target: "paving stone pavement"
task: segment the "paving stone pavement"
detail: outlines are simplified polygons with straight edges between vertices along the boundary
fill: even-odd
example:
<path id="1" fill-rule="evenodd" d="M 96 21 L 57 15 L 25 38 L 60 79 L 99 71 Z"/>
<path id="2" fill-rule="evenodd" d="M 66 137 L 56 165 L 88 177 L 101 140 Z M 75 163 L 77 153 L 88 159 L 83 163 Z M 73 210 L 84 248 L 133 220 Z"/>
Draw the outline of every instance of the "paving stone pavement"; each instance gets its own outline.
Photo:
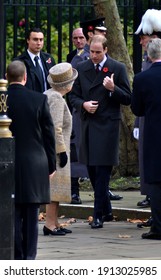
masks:
<path id="1" fill-rule="evenodd" d="M 133 219 L 140 217 L 141 218 L 145 218 L 150 216 L 150 208 L 142 209 L 138 209 L 136 205 L 138 200 L 142 200 L 143 198 L 140 194 L 140 192 L 130 192 L 118 193 L 124 196 L 123 200 L 112 202 L 113 212 L 117 214 L 116 221 L 105 223 L 103 229 L 91 229 L 87 221 L 87 217 L 93 212 L 93 197 L 87 193 L 81 194 L 81 198 L 83 198 L 83 204 L 79 206 L 61 204 L 60 214 L 65 216 L 60 222 L 65 222 L 72 218 L 76 218 L 76 222 L 68 225 L 68 228 L 72 230 L 72 233 L 64 236 L 44 236 L 43 231 L 44 221 L 39 223 L 39 232 L 38 247 L 37 260 L 85 260 L 128 259 L 161 260 L 161 241 L 157 240 L 146 240 L 141 238 L 142 233 L 149 231 L 149 228 L 139 229 L 135 223 L 128 222 L 126 218 Z M 83 207 L 83 212 L 80 211 Z"/>
<path id="2" fill-rule="evenodd" d="M 43 236 L 43 227 L 44 223 L 40 221 L 39 228 L 39 234 L 38 249 L 37 260 L 84 260 L 127 259 L 142 259 L 146 260 L 150 259 L 155 260 L 161 260 L 161 241 L 153 240 L 146 240 L 141 239 L 141 234 L 149 229 L 138 229 L 135 224 L 123 221 L 115 222 L 104 223 L 104 227 L 101 229 L 91 229 L 89 225 L 82 220 L 78 220 L 77 222 L 71 225 L 68 228 L 72 229 L 72 233 L 64 236 Z"/>

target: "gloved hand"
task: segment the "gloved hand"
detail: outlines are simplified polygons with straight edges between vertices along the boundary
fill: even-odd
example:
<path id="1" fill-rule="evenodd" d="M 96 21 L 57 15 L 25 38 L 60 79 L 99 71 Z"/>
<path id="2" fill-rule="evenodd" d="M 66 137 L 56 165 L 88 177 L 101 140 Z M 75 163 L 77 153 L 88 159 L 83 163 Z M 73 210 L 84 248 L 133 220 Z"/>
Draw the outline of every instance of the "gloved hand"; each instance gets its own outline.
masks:
<path id="1" fill-rule="evenodd" d="M 133 131 L 133 137 L 138 140 L 139 140 L 139 128 L 134 128 Z"/>
<path id="2" fill-rule="evenodd" d="M 68 158 L 66 152 L 63 152 L 59 154 L 60 160 L 60 167 L 62 168 L 67 164 Z"/>

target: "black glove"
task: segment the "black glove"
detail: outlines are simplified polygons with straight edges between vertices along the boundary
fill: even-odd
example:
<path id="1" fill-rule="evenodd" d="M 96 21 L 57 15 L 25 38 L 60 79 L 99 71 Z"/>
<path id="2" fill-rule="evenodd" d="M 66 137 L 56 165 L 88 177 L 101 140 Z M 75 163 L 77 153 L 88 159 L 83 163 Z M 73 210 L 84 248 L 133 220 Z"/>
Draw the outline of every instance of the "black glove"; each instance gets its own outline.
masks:
<path id="1" fill-rule="evenodd" d="M 59 154 L 60 158 L 60 167 L 62 168 L 67 164 L 68 158 L 66 152 L 63 152 Z"/>

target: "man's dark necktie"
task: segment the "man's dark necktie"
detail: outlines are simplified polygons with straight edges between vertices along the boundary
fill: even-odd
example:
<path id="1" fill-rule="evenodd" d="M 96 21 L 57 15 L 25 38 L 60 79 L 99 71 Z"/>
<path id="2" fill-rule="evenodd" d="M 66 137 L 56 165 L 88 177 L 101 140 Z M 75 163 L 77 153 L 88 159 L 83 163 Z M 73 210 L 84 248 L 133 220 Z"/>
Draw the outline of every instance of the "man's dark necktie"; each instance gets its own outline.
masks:
<path id="1" fill-rule="evenodd" d="M 95 68 L 96 74 L 98 74 L 100 70 L 99 71 L 99 66 L 101 65 L 97 64 L 96 64 Z"/>
<path id="2" fill-rule="evenodd" d="M 35 66 L 37 71 L 38 77 L 39 75 L 39 80 L 41 84 L 42 91 L 44 91 L 44 79 L 42 69 L 38 61 L 39 59 L 38 55 L 37 57 L 36 55 L 34 59 L 35 61 Z"/>

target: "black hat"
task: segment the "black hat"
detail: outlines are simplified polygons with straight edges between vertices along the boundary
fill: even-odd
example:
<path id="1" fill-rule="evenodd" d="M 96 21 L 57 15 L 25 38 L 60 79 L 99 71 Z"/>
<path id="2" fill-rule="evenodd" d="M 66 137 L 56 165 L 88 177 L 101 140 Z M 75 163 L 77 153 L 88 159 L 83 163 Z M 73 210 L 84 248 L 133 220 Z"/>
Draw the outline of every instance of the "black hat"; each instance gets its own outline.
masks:
<path id="1" fill-rule="evenodd" d="M 100 30 L 105 31 L 107 30 L 105 26 L 104 27 L 104 22 L 105 18 L 103 17 L 101 18 L 99 18 L 87 21 L 81 22 L 80 23 L 80 27 L 82 27 L 83 31 L 84 33 L 84 31 L 88 32 L 92 31 L 93 33 L 95 29 L 99 29 Z"/>
<path id="2" fill-rule="evenodd" d="M 107 31 L 107 29 L 104 24 L 104 22 L 105 18 L 104 17 L 102 18 L 97 19 L 97 23 L 96 24 L 95 29 L 102 31 Z"/>

